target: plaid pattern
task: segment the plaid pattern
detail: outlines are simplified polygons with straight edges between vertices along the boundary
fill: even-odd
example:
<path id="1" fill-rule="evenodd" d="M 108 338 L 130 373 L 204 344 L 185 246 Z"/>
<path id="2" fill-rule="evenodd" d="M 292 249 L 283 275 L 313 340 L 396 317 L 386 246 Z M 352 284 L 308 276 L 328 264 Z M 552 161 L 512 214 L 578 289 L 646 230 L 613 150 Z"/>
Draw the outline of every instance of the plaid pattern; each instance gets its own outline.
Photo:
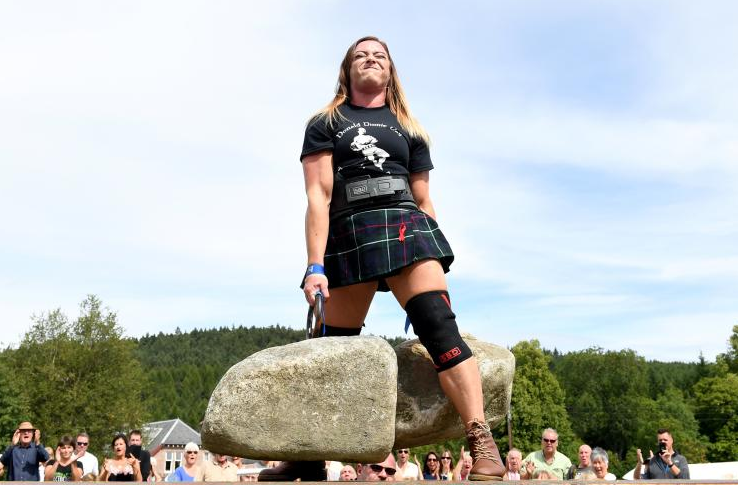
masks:
<path id="1" fill-rule="evenodd" d="M 438 259 L 446 273 L 454 258 L 449 244 L 434 220 L 419 210 L 404 208 L 385 208 L 365 211 L 331 221 L 324 263 L 326 273 L 331 287 L 339 287 L 367 281 L 379 280 L 399 273 L 401 269 L 417 261 L 427 259 Z M 380 290 L 387 291 L 386 285 L 380 284 Z"/>

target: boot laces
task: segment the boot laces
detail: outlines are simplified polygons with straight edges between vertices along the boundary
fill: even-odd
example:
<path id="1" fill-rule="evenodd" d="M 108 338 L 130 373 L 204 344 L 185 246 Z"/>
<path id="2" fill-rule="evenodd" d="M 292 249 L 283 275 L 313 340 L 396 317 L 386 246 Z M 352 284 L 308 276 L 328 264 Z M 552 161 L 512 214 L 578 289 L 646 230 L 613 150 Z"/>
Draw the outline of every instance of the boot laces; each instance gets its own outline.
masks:
<path id="1" fill-rule="evenodd" d="M 485 423 L 474 421 L 468 433 L 471 450 L 475 462 L 481 459 L 487 459 L 497 463 L 498 460 L 492 450 L 487 447 L 487 439 L 491 434 L 489 426 Z"/>

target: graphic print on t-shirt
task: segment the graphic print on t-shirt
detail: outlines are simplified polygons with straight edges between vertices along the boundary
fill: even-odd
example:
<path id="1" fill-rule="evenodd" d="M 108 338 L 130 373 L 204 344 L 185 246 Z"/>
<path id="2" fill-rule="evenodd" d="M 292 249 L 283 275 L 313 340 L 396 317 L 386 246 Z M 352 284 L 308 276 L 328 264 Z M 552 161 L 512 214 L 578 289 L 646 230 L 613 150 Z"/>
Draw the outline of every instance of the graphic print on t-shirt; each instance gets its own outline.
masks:
<path id="1" fill-rule="evenodd" d="M 379 141 L 374 137 L 366 133 L 366 128 L 358 128 L 358 133 L 354 138 L 350 146 L 353 151 L 361 152 L 365 160 L 373 163 L 377 168 L 382 169 L 382 165 L 389 156 L 389 153 L 375 145 Z"/>

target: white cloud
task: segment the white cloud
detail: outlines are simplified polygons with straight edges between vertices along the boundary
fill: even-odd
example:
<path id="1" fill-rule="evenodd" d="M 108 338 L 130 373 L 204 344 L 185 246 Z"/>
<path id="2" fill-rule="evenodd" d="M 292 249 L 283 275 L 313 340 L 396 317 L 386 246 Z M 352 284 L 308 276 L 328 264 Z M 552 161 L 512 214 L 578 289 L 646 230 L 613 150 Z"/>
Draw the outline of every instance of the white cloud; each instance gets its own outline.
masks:
<path id="1" fill-rule="evenodd" d="M 457 287 L 480 289 L 468 299 L 463 326 L 493 340 L 515 344 L 521 324 L 548 346 L 603 344 L 586 323 L 611 313 L 625 323 L 645 320 L 674 303 L 683 315 L 702 314 L 715 305 L 713 341 L 736 305 L 727 297 L 738 285 L 735 255 L 738 160 L 738 67 L 730 61 L 738 55 L 731 4 L 721 1 L 706 8 L 681 1 L 622 7 L 620 2 L 578 3 L 566 6 L 473 3 L 451 12 L 443 6 L 377 5 L 397 13 L 380 26 L 370 18 L 358 18 L 335 2 L 256 5 L 238 2 L 114 2 L 105 4 L 81 1 L 62 4 L 7 2 L 0 7 L 0 51 L 4 52 L 0 87 L 0 205 L 4 208 L 0 234 L 0 318 L 21 328 L 31 314 L 61 305 L 72 318 L 83 295 L 95 292 L 115 311 L 130 334 L 235 323 L 303 325 L 305 309 L 296 283 L 305 261 L 302 232 L 304 199 L 298 156 L 305 118 L 329 99 L 345 44 L 369 30 L 389 38 L 414 109 L 434 137 L 433 195 L 440 221 L 458 256 L 449 280 Z M 391 298 L 379 297 L 370 315 L 372 333 L 400 334 L 404 319 Z M 423 16 L 422 30 L 404 21 L 410 13 Z M 642 350 L 653 356 L 651 341 L 644 337 Z M 692 284 L 700 286 L 693 297 L 683 298 Z M 479 302 L 514 299 L 493 307 Z"/>

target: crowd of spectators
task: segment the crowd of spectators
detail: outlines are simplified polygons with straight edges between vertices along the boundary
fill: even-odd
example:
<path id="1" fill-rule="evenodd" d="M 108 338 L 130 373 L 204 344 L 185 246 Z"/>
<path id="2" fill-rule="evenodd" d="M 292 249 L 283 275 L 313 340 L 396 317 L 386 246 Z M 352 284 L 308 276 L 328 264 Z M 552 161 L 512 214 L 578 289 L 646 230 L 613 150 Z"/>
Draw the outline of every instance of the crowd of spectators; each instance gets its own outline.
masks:
<path id="1" fill-rule="evenodd" d="M 185 445 L 184 462 L 166 477 L 159 476 L 154 469 L 150 453 L 142 448 L 142 433 L 135 429 L 128 435 L 121 433 L 115 435 L 110 444 L 111 456 L 104 459 L 101 467 L 97 458 L 88 451 L 90 437 L 83 432 L 77 434 L 76 439 L 69 435 L 61 436 L 55 449 L 41 445 L 41 432 L 29 422 L 22 422 L 14 432 L 11 443 L 0 456 L 0 474 L 10 481 L 122 481 L 219 482 L 256 481 L 260 470 L 276 466 L 280 462 L 245 463 L 239 458 L 214 453 L 211 460 L 203 461 L 199 459 L 200 447 L 192 442 Z M 462 448 L 456 460 L 449 450 L 426 452 L 421 465 L 416 455 L 411 462 L 409 448 L 398 448 L 396 457 L 391 453 L 380 463 L 360 464 L 344 464 L 337 462 L 326 462 L 326 474 L 329 481 L 408 481 L 431 480 L 465 481 L 473 465 L 471 456 Z M 608 453 L 600 447 L 592 448 L 585 443 L 579 447 L 577 464 L 573 465 L 569 458 L 558 451 L 558 434 L 553 428 L 547 428 L 542 434 L 540 450 L 531 451 L 524 459 L 520 450 L 513 448 L 507 453 L 503 481 L 530 480 L 616 480 L 615 476 L 608 472 Z M 658 449 L 656 455 L 651 449 L 646 460 L 638 449 L 633 479 L 690 479 L 687 459 L 673 449 L 673 436 L 668 429 L 659 429 L 657 433 Z"/>

